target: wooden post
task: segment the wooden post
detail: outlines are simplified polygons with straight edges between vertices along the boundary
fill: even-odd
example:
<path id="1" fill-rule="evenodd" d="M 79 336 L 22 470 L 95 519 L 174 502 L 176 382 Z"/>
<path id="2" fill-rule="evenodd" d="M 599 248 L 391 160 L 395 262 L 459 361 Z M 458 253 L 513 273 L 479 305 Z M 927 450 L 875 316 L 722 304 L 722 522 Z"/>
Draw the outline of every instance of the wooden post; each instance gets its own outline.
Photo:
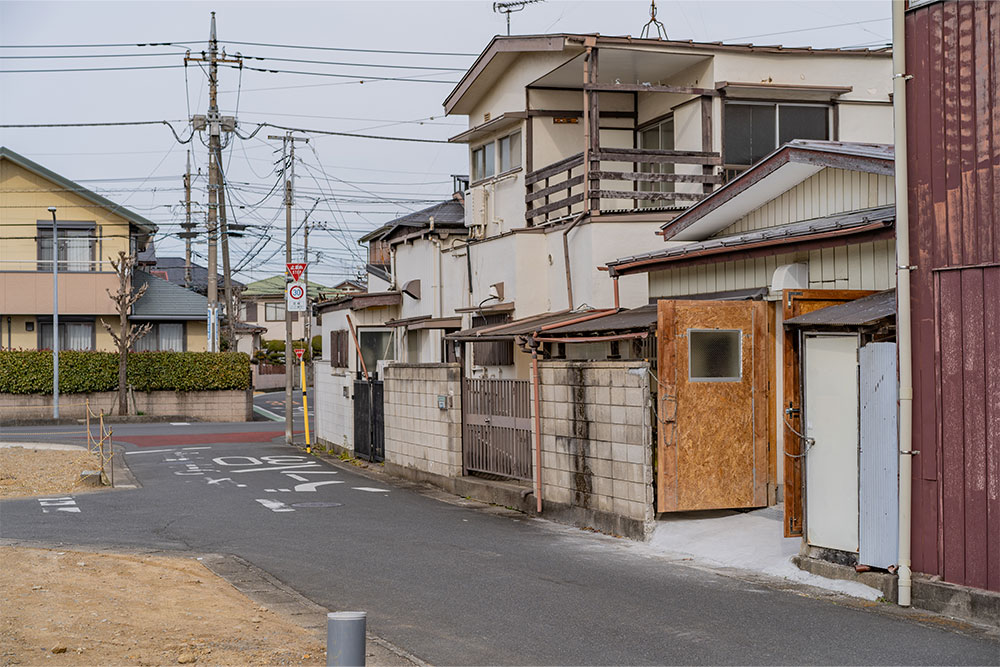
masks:
<path id="1" fill-rule="evenodd" d="M 712 114 L 713 100 L 712 96 L 702 95 L 701 100 L 702 151 L 707 152 L 712 152 L 713 136 Z M 702 170 L 704 175 L 708 176 L 712 175 L 713 169 L 712 165 L 703 165 Z M 712 192 L 713 184 L 706 181 L 703 185 L 703 192 L 706 194 Z"/>
<path id="2" fill-rule="evenodd" d="M 600 215 L 600 198 L 590 194 L 600 190 L 600 179 L 593 176 L 594 173 L 600 170 L 600 160 L 595 158 L 600 152 L 600 130 L 599 91 L 589 91 L 589 109 L 590 125 L 588 178 L 584 180 L 587 191 L 584 197 L 589 197 L 589 204 L 588 209 L 592 215 Z M 590 52 L 589 83 L 597 84 L 599 76 L 599 49 L 595 47 Z"/>

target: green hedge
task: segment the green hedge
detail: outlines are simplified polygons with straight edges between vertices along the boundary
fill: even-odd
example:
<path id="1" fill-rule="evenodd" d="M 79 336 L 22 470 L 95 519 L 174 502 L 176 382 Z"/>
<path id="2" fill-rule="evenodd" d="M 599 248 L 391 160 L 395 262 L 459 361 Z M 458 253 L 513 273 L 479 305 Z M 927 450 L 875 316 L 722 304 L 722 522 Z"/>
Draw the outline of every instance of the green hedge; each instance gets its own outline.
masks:
<path id="1" fill-rule="evenodd" d="M 245 390 L 251 388 L 252 380 L 248 355 L 243 353 L 171 352 L 135 352 L 128 355 L 127 382 L 138 391 L 166 390 L 170 391 Z M 109 391 L 118 390 L 118 354 L 113 352 L 75 351 L 62 351 L 60 355 L 60 393 L 66 394 Z M 52 351 L 0 351 L 0 393 L 17 394 L 52 394 Z"/>

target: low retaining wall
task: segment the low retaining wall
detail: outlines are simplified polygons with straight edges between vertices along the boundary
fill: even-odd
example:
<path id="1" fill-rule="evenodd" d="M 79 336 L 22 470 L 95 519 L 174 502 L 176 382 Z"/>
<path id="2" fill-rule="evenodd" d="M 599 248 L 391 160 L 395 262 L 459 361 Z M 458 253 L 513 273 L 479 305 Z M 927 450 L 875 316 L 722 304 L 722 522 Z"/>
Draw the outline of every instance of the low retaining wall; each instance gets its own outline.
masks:
<path id="1" fill-rule="evenodd" d="M 203 421 L 230 422 L 252 420 L 252 391 L 226 390 L 218 391 L 176 392 L 172 391 L 134 392 L 135 406 L 130 405 L 130 414 L 142 413 L 147 416 L 164 416 L 186 418 Z M 33 395 L 0 394 L 0 422 L 30 421 L 50 418 L 52 414 L 53 395 Z M 60 418 L 85 418 L 88 399 L 92 411 L 98 413 L 101 409 L 106 414 L 117 414 L 118 392 L 95 392 L 83 394 L 60 394 Z"/>
<path id="2" fill-rule="evenodd" d="M 604 361 L 598 362 L 548 361 L 540 364 L 543 498 L 544 514 L 552 518 L 642 540 L 647 538 L 654 526 L 651 405 L 648 367 L 645 363 Z"/>
<path id="3" fill-rule="evenodd" d="M 315 436 L 318 443 L 339 453 L 346 452 L 353 457 L 354 451 L 354 405 L 353 401 L 354 375 L 345 368 L 332 368 L 328 361 L 317 360 L 313 365 L 314 375 L 314 396 L 310 408 L 315 414 Z"/>
<path id="4" fill-rule="evenodd" d="M 385 454 L 387 463 L 445 477 L 458 477 L 462 475 L 462 438 L 461 371 L 460 364 L 392 364 L 385 367 L 384 378 Z M 439 407 L 439 397 L 443 397 L 444 407 Z"/>

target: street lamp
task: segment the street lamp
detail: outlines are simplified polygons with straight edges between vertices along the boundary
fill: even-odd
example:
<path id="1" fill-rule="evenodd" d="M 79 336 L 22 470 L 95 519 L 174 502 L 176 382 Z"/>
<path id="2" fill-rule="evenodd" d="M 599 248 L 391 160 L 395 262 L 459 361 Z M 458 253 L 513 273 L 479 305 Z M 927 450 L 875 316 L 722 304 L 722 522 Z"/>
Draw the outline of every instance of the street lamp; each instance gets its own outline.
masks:
<path id="1" fill-rule="evenodd" d="M 59 419 L 59 347 L 58 292 L 58 251 L 56 207 L 51 206 L 47 209 L 52 214 L 53 226 L 53 244 L 52 248 L 53 284 L 53 400 L 53 419 Z"/>

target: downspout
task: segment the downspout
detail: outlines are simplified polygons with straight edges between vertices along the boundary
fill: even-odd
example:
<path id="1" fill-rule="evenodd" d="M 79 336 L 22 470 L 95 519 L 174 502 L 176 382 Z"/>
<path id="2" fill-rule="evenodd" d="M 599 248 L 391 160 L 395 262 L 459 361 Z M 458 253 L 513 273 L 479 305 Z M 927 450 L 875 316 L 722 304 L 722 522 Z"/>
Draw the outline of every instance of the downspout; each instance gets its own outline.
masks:
<path id="1" fill-rule="evenodd" d="M 612 279 L 613 279 L 613 287 L 614 303 L 614 307 L 616 311 L 620 309 L 619 277 L 618 275 L 614 275 Z"/>
<path id="2" fill-rule="evenodd" d="M 542 514 L 542 495 L 541 464 L 542 460 L 541 453 L 541 437 L 540 398 L 540 389 L 537 351 L 539 343 L 533 339 L 531 344 L 533 384 L 534 419 L 535 425 L 535 484 L 536 510 L 538 514 Z"/>
<path id="3" fill-rule="evenodd" d="M 572 285 L 572 278 L 570 262 L 570 255 L 568 237 L 569 234 L 578 223 L 582 221 L 587 214 L 585 212 L 578 215 L 563 232 L 563 242 L 566 285 L 568 302 L 566 307 L 571 311 L 574 307 L 574 301 Z"/>
<path id="4" fill-rule="evenodd" d="M 896 219 L 896 260 L 898 369 L 899 379 L 899 443 L 898 604 L 904 607 L 910 606 L 912 582 L 911 561 L 912 449 L 912 402 L 913 398 L 910 284 L 910 266 L 907 153 L 906 103 L 906 81 L 912 77 L 905 74 L 905 0 L 892 0 L 892 43 L 894 140 L 894 172 Z"/>

